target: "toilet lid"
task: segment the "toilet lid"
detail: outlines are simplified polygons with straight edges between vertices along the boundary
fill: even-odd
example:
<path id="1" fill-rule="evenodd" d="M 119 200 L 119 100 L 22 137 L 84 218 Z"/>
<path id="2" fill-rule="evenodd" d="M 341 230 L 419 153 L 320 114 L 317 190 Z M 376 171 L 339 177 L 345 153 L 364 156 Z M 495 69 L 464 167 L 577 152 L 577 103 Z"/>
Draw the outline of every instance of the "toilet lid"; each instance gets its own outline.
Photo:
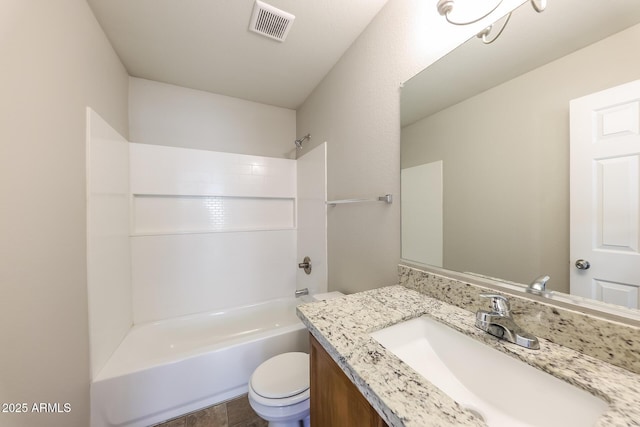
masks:
<path id="1" fill-rule="evenodd" d="M 254 372 L 250 380 L 252 388 L 257 394 L 266 398 L 275 399 L 286 398 L 303 392 L 309 388 L 309 355 L 301 352 L 291 352 L 275 356 L 262 363 Z"/>

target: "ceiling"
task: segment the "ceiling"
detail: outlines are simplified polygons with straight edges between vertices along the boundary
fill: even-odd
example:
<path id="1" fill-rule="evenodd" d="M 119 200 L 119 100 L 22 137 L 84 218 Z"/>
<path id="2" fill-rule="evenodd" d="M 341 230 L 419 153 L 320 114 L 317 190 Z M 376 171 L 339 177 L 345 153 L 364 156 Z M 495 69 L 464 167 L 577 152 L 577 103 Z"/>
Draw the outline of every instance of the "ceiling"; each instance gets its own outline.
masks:
<path id="1" fill-rule="evenodd" d="M 490 45 L 484 45 L 475 36 L 404 84 L 401 98 L 402 126 L 405 126 L 508 80 L 559 58 L 640 22 L 640 1 L 618 0 L 564 0 L 549 2 L 544 13 L 536 14 L 528 1 L 516 9 L 504 32 L 496 42 Z"/>
<path id="2" fill-rule="evenodd" d="M 299 107 L 385 4 L 388 0 L 317 0 L 313 1 L 279 0 L 263 0 L 269 4 L 296 16 L 286 40 L 282 43 L 248 31 L 254 0 L 87 0 L 95 15 L 129 74 L 133 76 L 292 109 Z"/>

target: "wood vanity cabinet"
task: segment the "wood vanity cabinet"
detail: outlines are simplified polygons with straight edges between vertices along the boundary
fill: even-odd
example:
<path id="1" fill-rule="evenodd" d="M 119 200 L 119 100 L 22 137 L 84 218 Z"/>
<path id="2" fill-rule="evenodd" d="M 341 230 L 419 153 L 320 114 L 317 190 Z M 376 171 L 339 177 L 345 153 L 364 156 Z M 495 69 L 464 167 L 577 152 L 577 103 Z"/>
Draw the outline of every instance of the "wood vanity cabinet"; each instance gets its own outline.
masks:
<path id="1" fill-rule="evenodd" d="M 387 427 L 387 425 L 355 386 L 314 337 L 310 333 L 310 408 L 311 426 L 316 427 Z"/>

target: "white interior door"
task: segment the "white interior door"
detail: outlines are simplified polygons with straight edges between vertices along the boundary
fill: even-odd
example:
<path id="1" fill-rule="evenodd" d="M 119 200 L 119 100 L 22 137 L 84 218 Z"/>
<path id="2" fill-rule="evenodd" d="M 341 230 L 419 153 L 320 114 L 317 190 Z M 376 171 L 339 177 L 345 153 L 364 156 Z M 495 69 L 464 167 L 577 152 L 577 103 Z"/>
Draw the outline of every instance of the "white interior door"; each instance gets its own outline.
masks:
<path id="1" fill-rule="evenodd" d="M 570 104 L 570 236 L 570 259 L 572 264 L 570 278 L 570 290 L 572 294 L 632 308 L 639 308 L 640 266 L 640 184 L 640 80 L 573 100 Z"/>

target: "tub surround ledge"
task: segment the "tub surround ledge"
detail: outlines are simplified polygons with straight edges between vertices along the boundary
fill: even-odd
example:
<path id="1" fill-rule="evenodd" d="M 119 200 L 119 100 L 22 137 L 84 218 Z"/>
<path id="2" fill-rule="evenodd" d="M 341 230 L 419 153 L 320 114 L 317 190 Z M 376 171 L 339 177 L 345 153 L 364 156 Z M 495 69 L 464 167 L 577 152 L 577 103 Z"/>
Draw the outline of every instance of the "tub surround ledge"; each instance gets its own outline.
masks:
<path id="1" fill-rule="evenodd" d="M 396 285 L 355 294 L 336 299 L 305 304 L 297 308 L 297 314 L 309 330 L 387 423 L 391 426 L 448 426 L 452 425 L 485 426 L 484 421 L 467 411 L 370 337 L 369 333 L 418 316 L 427 315 L 488 345 L 604 399 L 610 406 L 596 426 L 640 426 L 640 375 L 540 337 L 540 351 L 532 351 L 498 340 L 476 328 L 474 313 L 400 285 Z"/>

